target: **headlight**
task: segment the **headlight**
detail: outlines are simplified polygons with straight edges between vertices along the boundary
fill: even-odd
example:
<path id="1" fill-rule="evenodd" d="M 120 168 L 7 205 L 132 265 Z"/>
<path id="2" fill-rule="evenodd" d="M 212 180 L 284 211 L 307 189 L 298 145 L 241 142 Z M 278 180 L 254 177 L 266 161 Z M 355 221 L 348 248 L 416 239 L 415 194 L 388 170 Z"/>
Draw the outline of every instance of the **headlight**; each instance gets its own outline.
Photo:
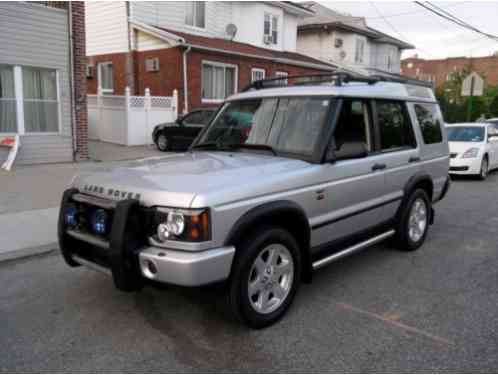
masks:
<path id="1" fill-rule="evenodd" d="M 157 226 L 155 238 L 161 242 L 169 240 L 192 242 L 200 242 L 210 240 L 210 232 L 209 213 L 208 209 L 192 209 L 192 210 L 161 207 L 157 208 L 155 221 Z"/>
<path id="2" fill-rule="evenodd" d="M 461 158 L 475 158 L 477 157 L 479 152 L 479 148 L 470 148 L 462 154 Z"/>

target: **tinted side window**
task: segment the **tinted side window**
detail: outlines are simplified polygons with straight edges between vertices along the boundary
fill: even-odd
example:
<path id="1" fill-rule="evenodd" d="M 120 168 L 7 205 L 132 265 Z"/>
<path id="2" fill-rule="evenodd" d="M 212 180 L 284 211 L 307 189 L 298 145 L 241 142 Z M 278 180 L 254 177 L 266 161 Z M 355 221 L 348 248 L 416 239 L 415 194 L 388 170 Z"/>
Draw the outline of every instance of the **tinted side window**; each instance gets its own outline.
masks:
<path id="1" fill-rule="evenodd" d="M 372 151 L 372 145 L 369 110 L 368 103 L 359 99 L 344 99 L 338 121 L 334 132 L 335 148 L 335 153 L 336 157 L 341 157 L 341 153 L 347 152 L 348 149 L 355 146 L 355 145 L 362 144 L 367 151 Z"/>
<path id="2" fill-rule="evenodd" d="M 416 142 L 412 127 L 404 103 L 393 101 L 377 101 L 376 104 L 381 145 L 381 150 L 388 150 L 406 147 L 416 147 Z"/>
<path id="3" fill-rule="evenodd" d="M 202 111 L 197 111 L 188 115 L 184 118 L 183 123 L 186 125 L 199 125 L 203 123 L 203 116 L 204 116 Z"/>
<path id="4" fill-rule="evenodd" d="M 441 123 L 439 111 L 437 105 L 433 104 L 415 104 L 414 107 L 418 122 L 420 126 L 423 138 L 425 144 L 429 144 L 438 143 L 442 142 Z"/>

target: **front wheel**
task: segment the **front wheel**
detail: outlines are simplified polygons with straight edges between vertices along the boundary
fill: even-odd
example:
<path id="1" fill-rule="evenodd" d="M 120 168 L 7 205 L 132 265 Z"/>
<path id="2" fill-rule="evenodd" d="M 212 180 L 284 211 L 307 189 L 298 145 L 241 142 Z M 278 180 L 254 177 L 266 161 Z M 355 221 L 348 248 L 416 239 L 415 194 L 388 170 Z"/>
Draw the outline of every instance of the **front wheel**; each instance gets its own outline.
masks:
<path id="1" fill-rule="evenodd" d="M 238 247 L 229 286 L 229 303 L 233 312 L 243 323 L 252 328 L 262 328 L 275 323 L 282 317 L 290 306 L 300 284 L 300 278 L 301 262 L 299 249 L 296 241 L 290 233 L 280 228 L 266 228 L 247 238 Z"/>
<path id="2" fill-rule="evenodd" d="M 163 134 L 159 134 L 156 140 L 156 145 L 158 149 L 159 150 L 164 152 L 169 150 L 170 145 L 169 143 L 169 139 Z"/>
<path id="3" fill-rule="evenodd" d="M 489 165 L 487 157 L 484 157 L 481 163 L 481 167 L 479 177 L 480 180 L 484 180 L 487 178 L 489 169 Z"/>
<path id="4" fill-rule="evenodd" d="M 400 250 L 409 251 L 417 250 L 424 242 L 427 234 L 430 221 L 431 209 L 431 204 L 428 196 L 425 190 L 421 189 L 415 189 L 403 206 L 396 230 L 396 245 Z"/>

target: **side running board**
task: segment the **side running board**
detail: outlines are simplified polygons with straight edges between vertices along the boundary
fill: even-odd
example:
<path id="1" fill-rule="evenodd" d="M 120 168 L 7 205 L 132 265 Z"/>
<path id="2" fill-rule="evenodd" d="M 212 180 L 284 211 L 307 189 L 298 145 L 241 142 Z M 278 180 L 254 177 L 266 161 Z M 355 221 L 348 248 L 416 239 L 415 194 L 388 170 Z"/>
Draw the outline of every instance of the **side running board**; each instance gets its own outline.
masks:
<path id="1" fill-rule="evenodd" d="M 312 264 L 313 270 L 316 270 L 328 264 L 353 254 L 373 245 L 382 241 L 394 235 L 396 231 L 390 230 L 381 234 L 349 247 L 339 252 L 333 254 L 317 261 Z"/>

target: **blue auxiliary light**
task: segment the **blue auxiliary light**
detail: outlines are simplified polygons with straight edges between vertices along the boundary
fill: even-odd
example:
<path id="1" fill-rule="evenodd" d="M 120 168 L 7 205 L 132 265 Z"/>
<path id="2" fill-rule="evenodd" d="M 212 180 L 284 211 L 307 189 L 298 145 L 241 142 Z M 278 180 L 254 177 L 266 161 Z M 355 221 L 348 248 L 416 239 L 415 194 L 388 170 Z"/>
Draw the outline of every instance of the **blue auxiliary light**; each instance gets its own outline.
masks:
<path id="1" fill-rule="evenodd" d="M 64 213 L 64 219 L 67 226 L 71 226 L 73 227 L 77 225 L 77 210 L 75 206 L 67 206 Z"/>
<path id="2" fill-rule="evenodd" d="M 106 211 L 102 209 L 97 209 L 92 215 L 91 219 L 91 223 L 92 229 L 95 233 L 99 235 L 103 235 L 106 234 L 107 230 L 108 215 Z"/>

